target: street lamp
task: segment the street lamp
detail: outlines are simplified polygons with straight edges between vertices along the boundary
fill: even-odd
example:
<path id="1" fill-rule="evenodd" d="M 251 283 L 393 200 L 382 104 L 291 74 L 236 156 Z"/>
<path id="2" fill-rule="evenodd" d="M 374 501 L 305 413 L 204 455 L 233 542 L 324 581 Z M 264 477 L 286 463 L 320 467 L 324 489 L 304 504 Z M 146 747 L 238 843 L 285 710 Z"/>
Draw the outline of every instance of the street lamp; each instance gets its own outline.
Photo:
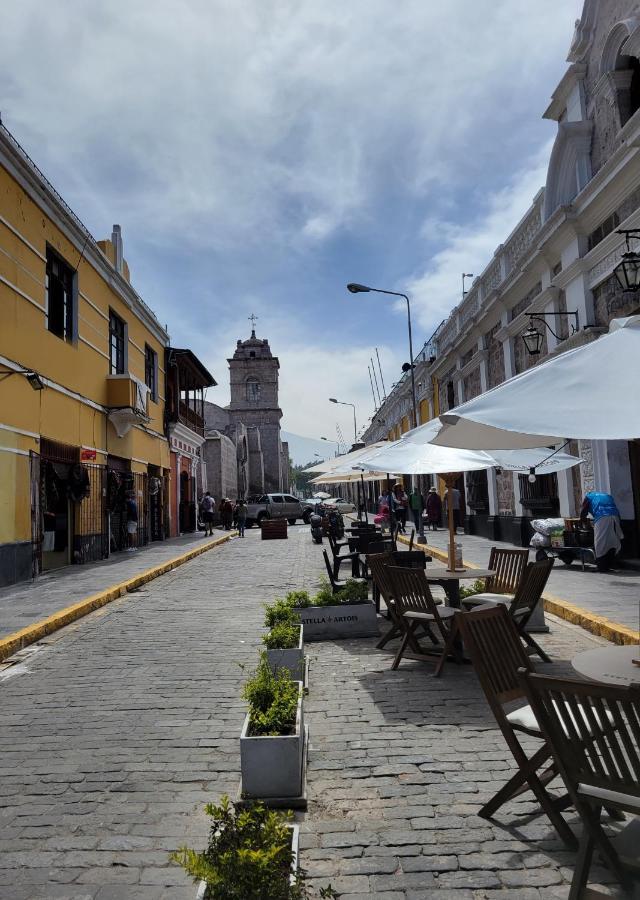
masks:
<path id="1" fill-rule="evenodd" d="M 529 315 L 529 325 L 526 331 L 521 336 L 529 354 L 535 356 L 540 354 L 543 340 L 543 335 L 533 324 L 534 320 L 542 323 L 549 332 L 560 342 L 561 338 L 551 327 L 546 321 L 546 317 L 574 317 L 576 322 L 571 324 L 571 335 L 577 333 L 579 325 L 578 311 L 568 311 L 566 312 L 538 312 Z"/>
<path id="2" fill-rule="evenodd" d="M 629 242 L 630 235 L 637 238 L 640 234 L 640 230 L 621 230 L 616 232 L 625 236 L 626 244 L 626 251 L 622 256 L 621 262 L 614 268 L 614 274 L 624 293 L 636 293 L 640 287 L 640 255 L 630 249 Z"/>
<path id="3" fill-rule="evenodd" d="M 335 456 L 338 456 L 339 454 L 340 443 L 337 441 L 330 439 L 326 437 L 321 437 L 320 439 L 331 443 L 335 443 L 337 447 L 337 452 L 336 450 Z"/>
<path id="4" fill-rule="evenodd" d="M 35 371 L 24 369 L 4 369 L 0 371 L 0 380 L 2 380 L 13 375 L 24 375 L 29 384 L 34 391 L 42 391 L 45 387 L 45 383 L 40 375 Z"/>
<path id="5" fill-rule="evenodd" d="M 347 288 L 350 293 L 375 292 L 405 298 L 407 305 L 409 343 L 412 398 L 413 426 L 417 428 L 417 410 L 415 385 L 413 352 L 412 343 L 412 333 L 410 303 L 408 296 L 403 293 L 374 288 L 356 283 L 348 283 Z"/>
<path id="6" fill-rule="evenodd" d="M 340 405 L 347 405 L 353 407 L 354 431 L 354 442 L 357 442 L 357 434 L 356 413 L 356 409 L 355 404 L 347 402 L 340 401 L 334 398 L 329 398 L 329 402 Z"/>

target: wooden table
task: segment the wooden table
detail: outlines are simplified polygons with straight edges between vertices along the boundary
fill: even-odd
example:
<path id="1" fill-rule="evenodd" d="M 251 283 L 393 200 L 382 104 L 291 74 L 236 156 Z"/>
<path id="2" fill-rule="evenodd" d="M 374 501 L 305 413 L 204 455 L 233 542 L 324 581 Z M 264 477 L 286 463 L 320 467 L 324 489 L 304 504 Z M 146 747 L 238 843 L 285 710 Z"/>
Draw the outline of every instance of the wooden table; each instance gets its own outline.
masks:
<path id="1" fill-rule="evenodd" d="M 636 645 L 608 645 L 579 653 L 571 661 L 573 668 L 581 675 L 591 680 L 603 683 L 622 686 L 635 685 L 640 685 L 640 666 L 634 665 L 632 659 L 640 659 L 640 647 Z"/>
<path id="2" fill-rule="evenodd" d="M 427 567 L 425 571 L 428 582 L 438 584 L 444 589 L 451 607 L 460 608 L 460 581 L 485 579 L 495 575 L 495 570 L 483 569 L 463 569 L 453 572 L 445 568 L 431 568 Z"/>

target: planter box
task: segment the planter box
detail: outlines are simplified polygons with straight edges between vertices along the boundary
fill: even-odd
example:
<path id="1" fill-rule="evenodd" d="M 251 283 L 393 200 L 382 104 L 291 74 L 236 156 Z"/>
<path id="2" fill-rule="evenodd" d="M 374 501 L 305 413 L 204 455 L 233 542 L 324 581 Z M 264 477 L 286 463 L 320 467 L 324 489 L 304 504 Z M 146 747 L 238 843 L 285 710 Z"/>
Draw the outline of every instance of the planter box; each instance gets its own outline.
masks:
<path id="1" fill-rule="evenodd" d="M 270 668 L 275 674 L 280 669 L 287 669 L 290 673 L 293 680 L 305 682 L 305 666 L 303 632 L 303 627 L 300 625 L 300 630 L 298 646 L 293 648 L 279 649 L 266 649 L 267 660 Z"/>
<path id="2" fill-rule="evenodd" d="M 287 519 L 264 519 L 261 524 L 261 536 L 262 540 L 279 539 L 287 539 L 288 535 L 287 530 Z"/>
<path id="3" fill-rule="evenodd" d="M 291 843 L 293 855 L 291 869 L 290 883 L 294 883 L 295 876 L 298 870 L 299 862 L 299 834 L 300 828 L 298 824 L 288 825 L 291 833 Z M 204 900 L 206 893 L 207 885 L 205 881 L 201 881 L 198 886 L 196 900 Z"/>
<path id="4" fill-rule="evenodd" d="M 334 606 L 328 606 L 301 608 L 295 609 L 303 625 L 305 641 L 312 641 L 342 639 L 361 637 L 379 636 L 379 630 L 378 621 L 374 602 L 367 601 L 359 604 L 338 604 Z"/>
<path id="5" fill-rule="evenodd" d="M 302 685 L 300 685 L 297 709 L 295 734 L 280 736 L 248 736 L 249 714 L 246 715 L 240 738 L 241 794 L 243 799 L 298 798 L 303 794 L 303 779 L 305 740 Z"/>

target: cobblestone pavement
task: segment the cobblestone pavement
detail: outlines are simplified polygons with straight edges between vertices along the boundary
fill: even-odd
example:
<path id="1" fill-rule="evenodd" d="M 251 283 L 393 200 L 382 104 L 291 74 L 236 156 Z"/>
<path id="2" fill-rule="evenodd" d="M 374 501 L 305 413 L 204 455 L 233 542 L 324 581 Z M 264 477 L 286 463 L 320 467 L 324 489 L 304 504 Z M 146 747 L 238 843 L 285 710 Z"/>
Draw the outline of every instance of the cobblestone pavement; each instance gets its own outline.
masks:
<path id="1" fill-rule="evenodd" d="M 594 566 L 587 565 L 584 572 L 578 562 L 569 567 L 556 560 L 549 580 L 548 591 L 560 598 L 575 604 L 596 615 L 603 616 L 638 631 L 640 619 L 640 571 L 631 569 L 621 569 L 607 573 L 598 573 Z M 460 534 L 457 539 L 462 545 L 464 558 L 471 563 L 486 567 L 491 546 L 513 547 L 508 543 L 491 541 L 482 537 Z M 446 552 L 448 543 L 448 532 L 440 528 L 437 532 L 425 531 L 429 545 Z"/>
<path id="2" fill-rule="evenodd" d="M 253 664 L 261 631 L 262 603 L 291 588 L 315 583 L 321 570 L 320 548 L 311 543 L 306 527 L 289 529 L 290 540 L 262 542 L 255 531 L 191 562 L 54 635 L 0 684 L 0 774 L 3 798 L 0 814 L 0 900 L 186 900 L 196 894 L 188 879 L 168 861 L 168 853 L 182 843 L 202 847 L 208 832 L 203 803 L 235 791 L 238 782 L 239 736 L 244 710 L 239 694 L 244 676 L 238 664 Z M 434 680 L 427 665 L 409 661 L 392 673 L 389 654 L 375 651 L 371 639 L 310 645 L 311 685 L 305 716 L 310 726 L 309 810 L 303 819 L 302 863 L 316 884 L 332 883 L 344 900 L 371 897 L 399 900 L 424 898 L 567 897 L 574 856 L 563 849 L 528 798 L 506 807 L 494 823 L 476 817 L 477 806 L 501 785 L 511 769 L 510 756 L 486 706 L 471 668 L 447 665 L 443 679 Z M 553 618 L 551 634 L 540 639 L 557 660 L 567 660 L 577 651 L 602 641 Z"/>
<path id="3" fill-rule="evenodd" d="M 24 582 L 0 589 L 0 638 L 5 637 L 101 590 L 134 577 L 144 571 L 176 557 L 204 543 L 206 539 L 202 531 L 159 542 L 153 542 L 134 553 L 118 552 L 106 560 L 79 566 L 68 566 L 42 575 L 35 581 Z M 225 533 L 217 528 L 213 537 L 220 537 Z"/>

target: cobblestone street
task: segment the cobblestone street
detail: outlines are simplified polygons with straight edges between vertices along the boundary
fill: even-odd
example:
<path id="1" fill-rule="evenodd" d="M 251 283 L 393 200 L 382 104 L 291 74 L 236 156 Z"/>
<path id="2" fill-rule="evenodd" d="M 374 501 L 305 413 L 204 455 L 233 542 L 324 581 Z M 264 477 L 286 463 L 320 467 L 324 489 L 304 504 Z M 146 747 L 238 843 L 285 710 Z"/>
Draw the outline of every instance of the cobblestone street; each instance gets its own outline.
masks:
<path id="1" fill-rule="evenodd" d="M 244 675 L 239 665 L 253 665 L 262 629 L 262 603 L 295 587 L 315 585 L 323 567 L 320 548 L 311 543 L 307 527 L 289 528 L 289 541 L 261 542 L 257 531 L 209 552 L 48 638 L 0 681 L 3 804 L 0 814 L 0 899 L 179 900 L 195 897 L 195 887 L 167 857 L 178 845 L 203 846 L 207 831 L 203 805 L 237 789 L 240 730 L 245 707 L 239 696 Z M 375 650 L 373 639 L 310 644 L 310 689 L 305 715 L 310 727 L 309 812 L 302 819 L 301 861 L 316 885 L 332 884 L 345 900 L 376 896 L 388 900 L 420 900 L 424 898 L 567 897 L 574 856 L 562 848 L 544 816 L 532 816 L 531 795 L 504 808 L 493 823 L 476 817 L 477 808 L 503 783 L 513 763 L 485 702 L 471 667 L 447 665 L 442 680 L 433 679 L 430 668 L 411 660 L 390 672 L 391 655 Z M 562 672 L 575 651 L 600 644 L 601 640 L 550 616 L 551 634 L 540 638 Z"/>

